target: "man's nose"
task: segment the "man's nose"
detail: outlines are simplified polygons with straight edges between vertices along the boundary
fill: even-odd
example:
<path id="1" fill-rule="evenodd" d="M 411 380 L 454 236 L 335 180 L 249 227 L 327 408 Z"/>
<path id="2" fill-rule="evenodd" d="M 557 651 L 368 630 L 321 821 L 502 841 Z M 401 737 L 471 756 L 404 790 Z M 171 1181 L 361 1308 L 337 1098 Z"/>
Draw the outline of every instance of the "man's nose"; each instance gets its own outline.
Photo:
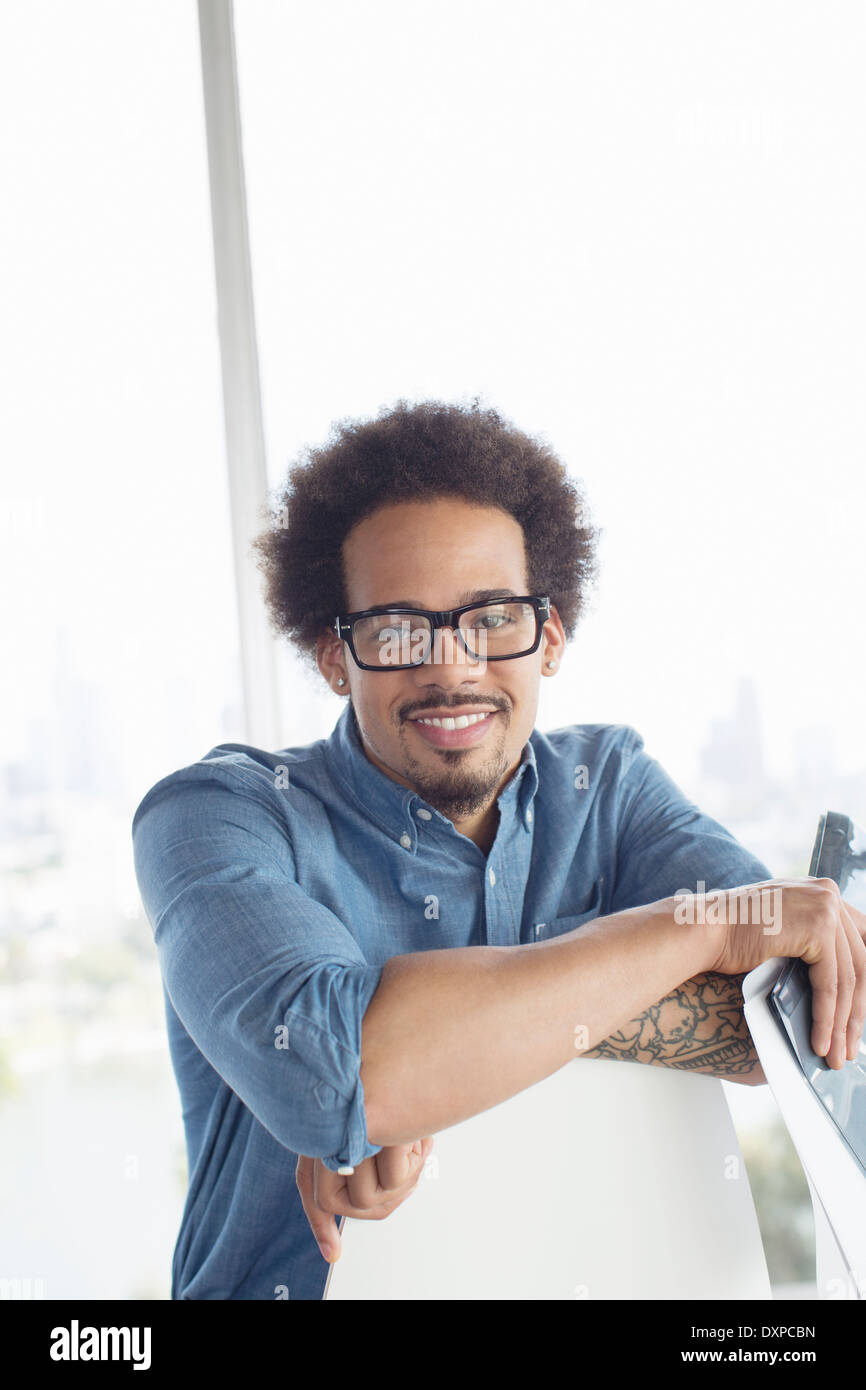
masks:
<path id="1" fill-rule="evenodd" d="M 467 680 L 485 675 L 486 663 L 483 657 L 474 655 L 467 650 L 460 635 L 451 627 L 440 627 L 434 631 L 429 651 L 423 665 L 417 669 L 422 683 L 428 678 L 431 669 L 435 669 L 438 684 L 458 685 Z"/>

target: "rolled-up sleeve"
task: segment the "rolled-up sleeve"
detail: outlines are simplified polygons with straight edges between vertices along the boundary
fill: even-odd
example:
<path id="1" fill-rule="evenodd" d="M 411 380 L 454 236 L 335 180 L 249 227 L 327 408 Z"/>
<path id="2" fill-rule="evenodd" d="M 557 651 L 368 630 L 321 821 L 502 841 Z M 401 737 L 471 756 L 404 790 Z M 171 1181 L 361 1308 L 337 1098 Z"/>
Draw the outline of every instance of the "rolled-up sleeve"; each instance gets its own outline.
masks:
<path id="1" fill-rule="evenodd" d="M 716 820 L 700 811 L 686 796 L 656 760 L 644 751 L 644 740 L 638 732 L 630 728 L 631 740 L 624 758 L 619 788 L 615 885 L 611 912 L 646 904 L 674 895 L 677 891 L 698 892 L 701 880 L 707 892 L 772 879 L 771 870 Z"/>
<path id="2" fill-rule="evenodd" d="M 208 1062 L 276 1140 L 295 1153 L 319 1157 L 331 1171 L 345 1164 L 357 1165 L 381 1147 L 368 1143 L 361 1072 L 361 1021 L 380 980 L 382 967 L 369 964 L 348 928 L 334 913 L 308 896 L 297 883 L 289 829 L 276 804 L 249 780 L 229 786 L 197 764 L 189 781 L 163 780 L 140 802 L 132 826 L 135 869 L 141 896 L 154 936 L 166 991 L 185 1029 Z"/>

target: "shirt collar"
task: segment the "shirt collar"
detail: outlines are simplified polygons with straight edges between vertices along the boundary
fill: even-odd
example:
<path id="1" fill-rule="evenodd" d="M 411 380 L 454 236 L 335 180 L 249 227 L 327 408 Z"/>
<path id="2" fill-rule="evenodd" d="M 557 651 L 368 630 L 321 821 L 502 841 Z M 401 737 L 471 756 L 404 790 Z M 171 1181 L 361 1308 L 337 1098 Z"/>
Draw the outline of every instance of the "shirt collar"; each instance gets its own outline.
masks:
<path id="1" fill-rule="evenodd" d="M 365 815 L 377 823 L 384 832 L 400 844 L 407 834 L 415 847 L 417 831 L 416 815 L 419 807 L 430 812 L 432 817 L 448 825 L 453 823 L 431 806 L 415 791 L 391 779 L 368 758 L 364 750 L 353 706 L 349 700 L 331 734 L 324 742 L 330 773 Z M 531 827 L 533 802 L 538 784 L 538 773 L 534 747 L 530 738 L 524 746 L 520 763 L 498 799 L 501 819 L 516 813 L 528 831 Z"/>

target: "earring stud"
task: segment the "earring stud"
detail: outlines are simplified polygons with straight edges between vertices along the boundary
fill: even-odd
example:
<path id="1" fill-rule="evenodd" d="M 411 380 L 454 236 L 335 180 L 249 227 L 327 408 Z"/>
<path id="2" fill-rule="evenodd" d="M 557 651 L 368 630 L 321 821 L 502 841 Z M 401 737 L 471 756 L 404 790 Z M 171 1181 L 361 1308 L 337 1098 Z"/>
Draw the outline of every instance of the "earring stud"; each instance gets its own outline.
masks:
<path id="1" fill-rule="evenodd" d="M 342 687 L 346 683 L 344 679 L 345 678 L 340 677 L 337 681 L 337 685 Z"/>
<path id="2" fill-rule="evenodd" d="M 546 664 L 548 668 L 553 669 L 555 668 L 557 663 L 553 660 L 548 660 Z"/>

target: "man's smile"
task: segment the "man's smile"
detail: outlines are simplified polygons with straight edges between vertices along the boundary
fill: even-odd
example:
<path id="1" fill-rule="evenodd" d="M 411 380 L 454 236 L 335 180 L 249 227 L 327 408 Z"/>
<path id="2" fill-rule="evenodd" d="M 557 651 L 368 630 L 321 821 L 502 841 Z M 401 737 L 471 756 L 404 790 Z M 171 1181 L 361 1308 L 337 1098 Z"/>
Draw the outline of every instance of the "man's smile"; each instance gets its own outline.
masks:
<path id="1" fill-rule="evenodd" d="M 495 709 L 481 709 L 465 707 L 449 711 L 441 710 L 423 711 L 408 717 L 408 723 L 429 746 L 441 748 L 454 748 L 471 747 L 481 742 L 491 727 L 499 711 Z"/>

